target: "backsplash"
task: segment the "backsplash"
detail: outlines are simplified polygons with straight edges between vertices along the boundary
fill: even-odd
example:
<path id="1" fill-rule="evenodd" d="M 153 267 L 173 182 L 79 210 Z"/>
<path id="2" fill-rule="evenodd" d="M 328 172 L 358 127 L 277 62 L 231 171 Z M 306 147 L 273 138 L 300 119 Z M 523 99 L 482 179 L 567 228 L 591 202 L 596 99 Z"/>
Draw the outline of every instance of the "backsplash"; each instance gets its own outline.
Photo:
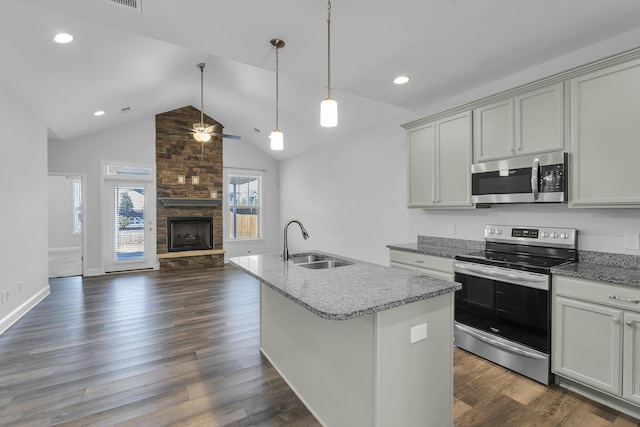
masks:
<path id="1" fill-rule="evenodd" d="M 579 262 L 590 263 L 622 268 L 640 269 L 640 256 L 606 252 L 600 252 L 584 250 L 578 250 L 578 258 Z M 457 239 L 418 235 L 418 250 L 422 247 L 440 246 L 456 248 L 467 251 L 479 251 L 484 250 L 486 242 L 462 239 Z"/>
<path id="2" fill-rule="evenodd" d="M 427 247 L 432 246 L 443 246 L 463 249 L 467 251 L 479 251 L 485 249 L 485 242 L 472 240 L 459 239 L 445 238 L 429 236 L 424 236 L 418 235 L 418 248 L 425 246 Z"/>
<path id="3" fill-rule="evenodd" d="M 579 262 L 598 264 L 603 265 L 622 268 L 640 269 L 640 256 L 623 254 L 591 251 L 579 250 L 578 253 L 578 258 Z"/>

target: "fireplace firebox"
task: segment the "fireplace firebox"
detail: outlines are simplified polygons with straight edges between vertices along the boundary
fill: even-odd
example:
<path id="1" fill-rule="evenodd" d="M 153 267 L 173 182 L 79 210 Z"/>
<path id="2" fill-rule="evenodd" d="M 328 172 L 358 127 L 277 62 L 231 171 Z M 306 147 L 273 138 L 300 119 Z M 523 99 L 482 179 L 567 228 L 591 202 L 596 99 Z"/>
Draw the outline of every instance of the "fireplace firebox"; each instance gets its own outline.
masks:
<path id="1" fill-rule="evenodd" d="M 200 250 L 213 249 L 213 217 L 169 217 L 167 227 L 167 243 L 169 252 Z"/>

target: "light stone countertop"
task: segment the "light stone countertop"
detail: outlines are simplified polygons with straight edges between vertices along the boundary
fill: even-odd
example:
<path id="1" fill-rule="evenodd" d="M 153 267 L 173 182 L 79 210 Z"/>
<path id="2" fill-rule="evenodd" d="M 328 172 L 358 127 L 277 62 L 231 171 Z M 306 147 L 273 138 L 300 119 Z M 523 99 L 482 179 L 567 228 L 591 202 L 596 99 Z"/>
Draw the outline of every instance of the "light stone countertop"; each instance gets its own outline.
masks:
<path id="1" fill-rule="evenodd" d="M 383 266 L 319 251 L 304 251 L 324 254 L 330 257 L 350 261 L 352 265 L 316 270 L 304 268 L 290 261 L 283 263 L 280 253 L 234 257 L 229 260 L 231 264 L 247 273 L 281 294 L 320 317 L 331 320 L 346 320 L 449 293 L 461 289 L 461 284 L 414 273 L 401 269 Z"/>
<path id="2" fill-rule="evenodd" d="M 599 281 L 636 287 L 640 287 L 640 270 L 632 268 L 627 268 L 613 265 L 609 265 L 579 261 L 581 262 L 565 264 L 551 269 L 552 274 L 560 276 L 567 276 Z"/>
<path id="3" fill-rule="evenodd" d="M 427 236 L 418 236 L 417 241 L 412 243 L 392 244 L 387 245 L 388 248 L 392 249 L 448 258 L 455 258 L 456 255 L 462 255 L 483 250 L 485 246 L 484 241 L 476 241 L 460 239 L 443 238 Z"/>
<path id="4" fill-rule="evenodd" d="M 437 245 L 420 245 L 417 243 L 404 243 L 400 244 L 390 244 L 386 246 L 391 249 L 427 255 L 453 259 L 457 255 L 461 255 L 476 251 L 467 250 L 457 247 Z"/>

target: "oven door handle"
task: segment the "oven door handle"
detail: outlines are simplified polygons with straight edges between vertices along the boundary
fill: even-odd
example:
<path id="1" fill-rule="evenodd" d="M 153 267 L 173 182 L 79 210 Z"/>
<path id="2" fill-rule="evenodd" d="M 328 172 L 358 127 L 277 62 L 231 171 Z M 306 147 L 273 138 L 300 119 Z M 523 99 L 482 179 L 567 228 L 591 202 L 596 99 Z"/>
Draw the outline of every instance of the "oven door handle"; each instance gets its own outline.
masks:
<path id="1" fill-rule="evenodd" d="M 473 276 L 485 278 L 492 280 L 499 280 L 530 287 L 544 290 L 548 290 L 548 279 L 546 275 L 532 276 L 530 272 L 526 275 L 522 275 L 510 274 L 494 269 L 473 268 L 472 266 L 458 262 L 455 265 L 456 272 Z"/>
<path id="2" fill-rule="evenodd" d="M 454 328 L 461 330 L 461 331 L 478 339 L 495 347 L 520 355 L 530 358 L 540 360 L 544 360 L 546 356 L 543 356 L 526 351 L 494 340 L 477 333 L 466 328 L 457 323 L 456 323 Z"/>

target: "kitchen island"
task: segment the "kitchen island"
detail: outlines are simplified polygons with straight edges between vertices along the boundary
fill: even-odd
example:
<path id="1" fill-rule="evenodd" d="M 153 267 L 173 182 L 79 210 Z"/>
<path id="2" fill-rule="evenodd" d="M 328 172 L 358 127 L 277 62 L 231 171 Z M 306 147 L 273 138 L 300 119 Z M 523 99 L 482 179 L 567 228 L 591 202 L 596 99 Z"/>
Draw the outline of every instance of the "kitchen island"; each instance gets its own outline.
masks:
<path id="1" fill-rule="evenodd" d="M 230 263 L 261 281 L 261 350 L 318 420 L 326 426 L 452 426 L 453 384 L 453 307 L 454 291 L 460 288 L 459 284 L 410 272 L 314 251 L 332 259 L 341 259 L 350 264 L 334 268 L 316 269 L 291 261 L 283 262 L 280 253 L 231 258 Z"/>

